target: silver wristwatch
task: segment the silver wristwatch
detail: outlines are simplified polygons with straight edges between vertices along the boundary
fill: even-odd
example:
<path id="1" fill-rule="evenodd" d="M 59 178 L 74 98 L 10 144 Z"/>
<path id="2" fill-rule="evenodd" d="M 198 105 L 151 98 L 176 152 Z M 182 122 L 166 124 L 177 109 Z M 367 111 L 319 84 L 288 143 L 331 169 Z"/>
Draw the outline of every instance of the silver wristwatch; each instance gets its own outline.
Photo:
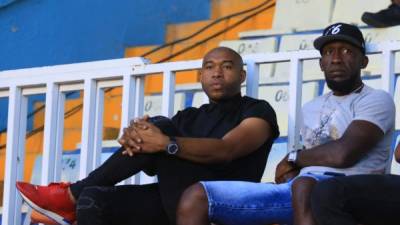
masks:
<path id="1" fill-rule="evenodd" d="M 169 137 L 170 139 L 170 143 L 167 145 L 166 152 L 171 155 L 175 155 L 179 150 L 179 146 L 178 145 L 175 137 L 171 136 Z"/>
<path id="2" fill-rule="evenodd" d="M 289 152 L 287 161 L 293 164 L 296 164 L 297 157 L 298 153 L 300 150 L 298 149 L 296 150 L 292 150 L 294 151 Z"/>

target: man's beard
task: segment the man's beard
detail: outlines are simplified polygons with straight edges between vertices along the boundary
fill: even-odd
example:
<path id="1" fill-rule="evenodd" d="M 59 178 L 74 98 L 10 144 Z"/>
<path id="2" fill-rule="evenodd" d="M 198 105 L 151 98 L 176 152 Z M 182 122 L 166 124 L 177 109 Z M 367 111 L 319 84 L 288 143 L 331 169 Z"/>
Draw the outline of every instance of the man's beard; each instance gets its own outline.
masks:
<path id="1" fill-rule="evenodd" d="M 354 75 L 349 78 L 349 79 L 338 81 L 326 79 L 327 86 L 333 91 L 342 93 L 343 94 L 348 94 L 352 92 L 354 90 L 356 82 L 358 76 Z"/>

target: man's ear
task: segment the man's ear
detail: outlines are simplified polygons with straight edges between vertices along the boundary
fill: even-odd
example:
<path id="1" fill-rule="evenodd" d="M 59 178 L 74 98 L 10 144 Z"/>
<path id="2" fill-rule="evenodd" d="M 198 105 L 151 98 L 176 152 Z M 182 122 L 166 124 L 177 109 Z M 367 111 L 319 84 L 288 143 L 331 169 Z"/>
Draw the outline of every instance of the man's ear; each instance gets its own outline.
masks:
<path id="1" fill-rule="evenodd" d="M 240 78 L 242 84 L 246 79 L 247 75 L 245 70 L 242 69 L 240 73 Z"/>
<path id="2" fill-rule="evenodd" d="M 319 63 L 321 71 L 325 71 L 324 70 L 322 63 L 322 59 L 320 57 L 319 62 Z"/>
<path id="3" fill-rule="evenodd" d="M 363 61 L 361 66 L 363 67 L 361 67 L 362 69 L 366 68 L 369 62 L 369 58 L 366 56 L 364 56 Z"/>
<path id="4" fill-rule="evenodd" d="M 202 76 L 203 78 L 202 73 L 202 72 L 201 70 L 198 71 L 199 79 L 200 83 L 202 80 Z"/>

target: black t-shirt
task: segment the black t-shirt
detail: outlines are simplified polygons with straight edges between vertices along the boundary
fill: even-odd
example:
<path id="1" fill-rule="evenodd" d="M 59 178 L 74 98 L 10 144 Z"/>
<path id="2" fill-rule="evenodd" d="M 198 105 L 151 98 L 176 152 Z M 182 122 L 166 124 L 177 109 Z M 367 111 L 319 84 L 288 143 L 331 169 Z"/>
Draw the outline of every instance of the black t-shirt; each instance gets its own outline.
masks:
<path id="1" fill-rule="evenodd" d="M 279 131 L 275 113 L 272 107 L 264 100 L 259 100 L 244 96 L 238 95 L 224 102 L 205 104 L 198 108 L 188 108 L 177 113 L 172 119 L 178 137 L 211 138 L 216 138 L 220 139 L 247 118 L 255 117 L 263 119 L 268 122 L 272 129 L 272 136 L 261 146 L 257 150 L 246 156 L 232 161 L 228 163 L 210 164 L 203 164 L 181 159 L 176 156 L 161 154 L 156 163 L 156 168 L 161 197 L 163 201 L 164 207 L 173 225 L 174 224 L 176 207 L 181 194 L 187 187 L 199 181 L 220 180 L 236 180 L 260 182 L 266 164 L 267 158 L 273 142 L 279 135 Z"/>

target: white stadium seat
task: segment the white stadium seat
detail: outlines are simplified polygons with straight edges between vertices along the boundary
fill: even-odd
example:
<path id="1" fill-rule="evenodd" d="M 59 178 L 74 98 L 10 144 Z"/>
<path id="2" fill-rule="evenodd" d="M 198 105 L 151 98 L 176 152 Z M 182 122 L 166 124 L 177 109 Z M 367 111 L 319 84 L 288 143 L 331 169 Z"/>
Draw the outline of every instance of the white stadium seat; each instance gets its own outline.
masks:
<path id="1" fill-rule="evenodd" d="M 363 83 L 375 89 L 382 89 L 382 82 L 380 78 L 379 76 L 379 78 L 367 79 L 363 79 Z"/>
<path id="2" fill-rule="evenodd" d="M 287 136 L 288 130 L 288 109 L 289 91 L 289 87 L 287 83 L 283 85 L 275 85 L 259 86 L 259 99 L 263 99 L 267 101 L 274 109 L 276 111 L 278 123 L 280 130 L 280 136 Z M 318 82 L 308 82 L 303 84 L 302 93 L 302 104 L 306 103 L 314 98 L 318 95 Z"/>
<path id="3" fill-rule="evenodd" d="M 321 35 L 316 33 L 315 34 L 295 35 L 286 35 L 282 36 L 281 41 L 279 47 L 279 52 L 289 51 L 306 50 L 310 50 L 315 49 L 313 46 L 313 41 Z M 303 66 L 303 80 L 313 80 L 324 79 L 323 74 L 320 68 L 318 59 L 314 60 L 308 60 L 304 61 Z M 283 82 L 288 81 L 290 68 L 289 63 L 277 63 L 274 75 L 275 75 L 273 81 L 278 82 Z"/>
<path id="4" fill-rule="evenodd" d="M 267 36 L 292 33 L 294 31 L 320 30 L 330 24 L 332 13 L 334 6 L 334 0 L 277 0 L 276 3 L 274 21 L 273 19 L 272 29 L 264 30 L 258 30 L 242 32 L 238 35 L 242 38 L 245 37 L 254 37 Z"/>
<path id="5" fill-rule="evenodd" d="M 377 44 L 385 42 L 400 41 L 400 27 L 392 27 L 390 28 L 381 29 L 373 28 L 365 28 L 361 30 L 365 38 L 367 44 Z M 363 70 L 363 74 L 369 74 L 374 75 L 381 74 L 382 68 L 382 55 L 380 54 L 378 55 L 369 55 L 370 62 L 366 69 Z M 400 54 L 396 52 L 395 57 L 396 62 L 395 67 L 395 72 L 398 73 L 400 72 Z"/>
<path id="6" fill-rule="evenodd" d="M 329 25 L 332 13 L 334 0 L 323 0 L 325 1 L 317 0 L 277 0 L 276 4 L 274 21 L 273 22 L 273 29 L 291 28 L 297 31 L 304 30 L 322 29 L 328 25 Z"/>
<path id="7" fill-rule="evenodd" d="M 370 12 L 376 12 L 382 9 L 387 8 L 390 3 L 390 0 L 336 0 L 335 6 L 333 12 L 332 23 L 338 22 L 342 22 L 349 23 L 357 25 L 366 25 L 361 21 L 361 17 L 363 13 L 367 11 Z"/>
<path id="8" fill-rule="evenodd" d="M 241 40 L 225 41 L 221 41 L 220 46 L 228 47 L 233 49 L 242 55 L 258 53 L 262 53 L 275 52 L 277 51 L 277 38 L 262 38 L 264 39 L 248 40 Z M 266 83 L 273 75 L 274 68 L 274 64 L 261 64 L 260 67 L 260 76 L 259 83 Z"/>
<path id="9" fill-rule="evenodd" d="M 205 92 L 201 91 L 196 91 L 198 92 L 194 92 L 192 102 L 192 107 L 200 107 L 200 106 L 209 102 L 208 99 L 207 94 L 206 96 Z"/>
<path id="10" fill-rule="evenodd" d="M 162 99 L 161 95 L 152 95 L 148 96 L 144 96 L 144 114 L 146 114 L 152 116 L 161 115 L 162 105 Z M 179 110 L 181 110 L 185 108 L 185 94 L 183 93 L 177 93 L 175 94 L 174 107 L 174 114 Z"/>

